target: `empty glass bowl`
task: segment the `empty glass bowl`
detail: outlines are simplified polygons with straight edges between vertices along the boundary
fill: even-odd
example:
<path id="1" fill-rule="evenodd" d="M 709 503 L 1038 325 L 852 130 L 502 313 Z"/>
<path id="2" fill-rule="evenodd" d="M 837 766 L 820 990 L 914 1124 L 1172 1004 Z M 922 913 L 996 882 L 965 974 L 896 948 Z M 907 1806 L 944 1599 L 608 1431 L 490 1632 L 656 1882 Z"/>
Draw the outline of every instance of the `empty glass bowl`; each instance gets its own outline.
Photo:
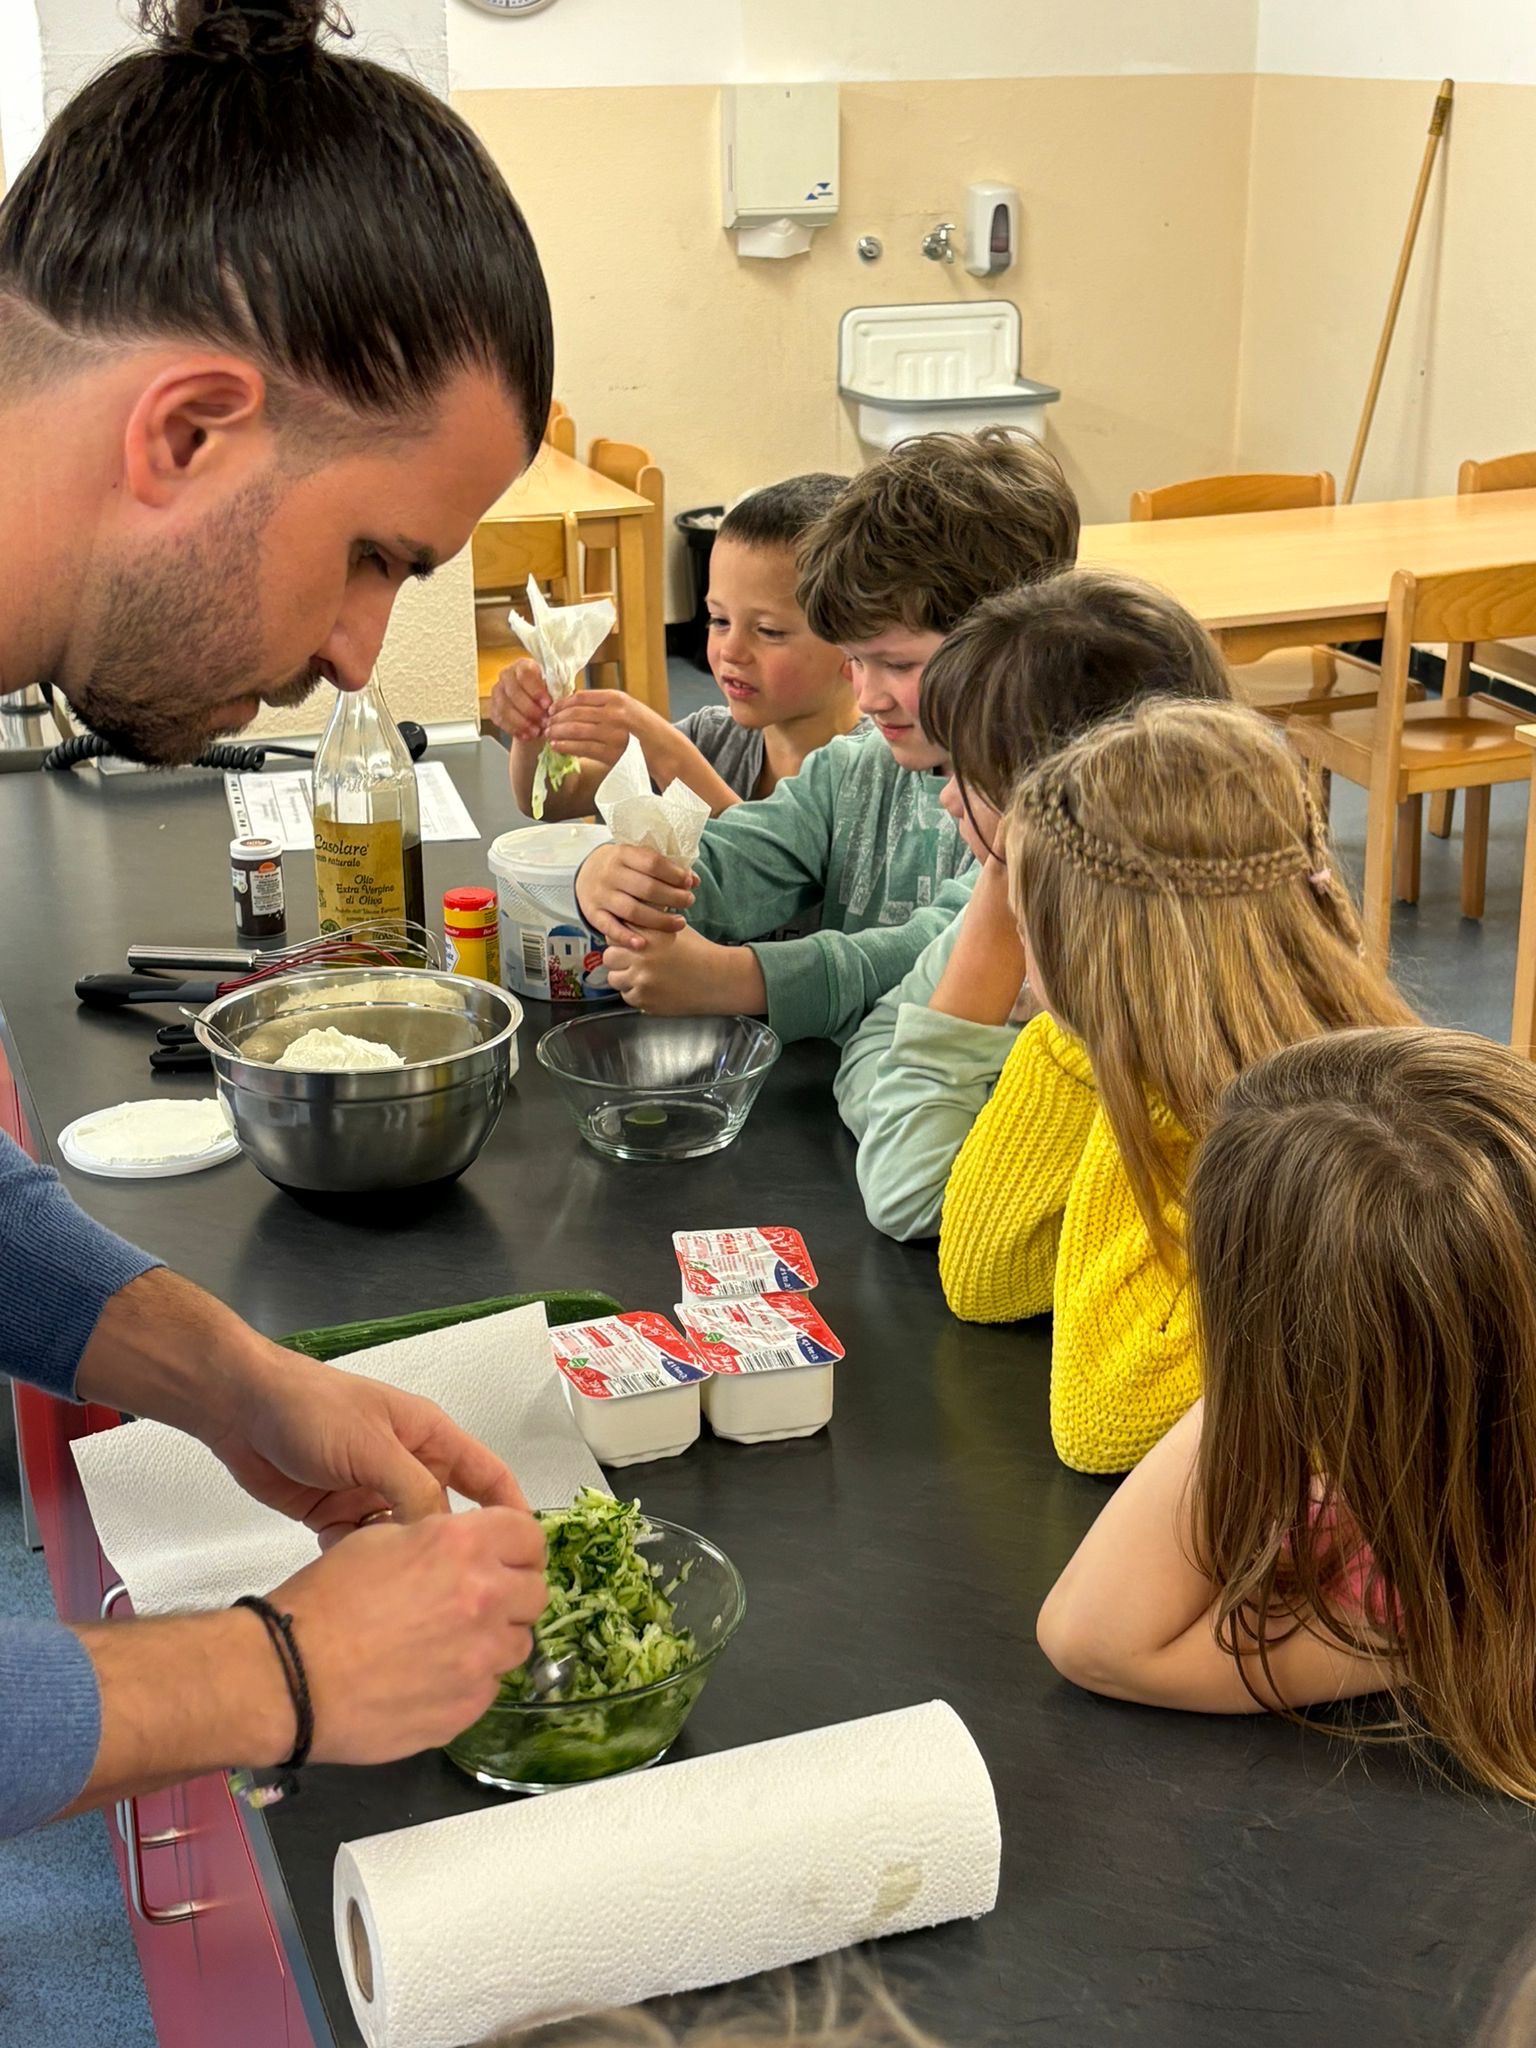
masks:
<path id="1" fill-rule="evenodd" d="M 709 1675 L 745 1615 L 745 1589 L 736 1568 L 714 1544 L 677 1525 L 655 1519 L 637 1547 L 672 1589 L 676 1626 L 692 1630 L 698 1651 L 692 1663 L 649 1686 L 586 1700 L 499 1698 L 479 1720 L 444 1748 L 447 1756 L 477 1782 L 503 1790 L 536 1793 L 638 1769 L 660 1760 L 675 1741 Z"/>
<path id="2" fill-rule="evenodd" d="M 766 1076 L 781 1051 L 778 1037 L 764 1022 L 748 1017 L 665 1018 L 611 1011 L 575 1018 L 548 1031 L 537 1045 L 538 1061 L 555 1079 L 584 1139 L 603 1155 L 625 1160 L 676 1160 L 711 1154 L 729 1145 L 739 1133 Z"/>

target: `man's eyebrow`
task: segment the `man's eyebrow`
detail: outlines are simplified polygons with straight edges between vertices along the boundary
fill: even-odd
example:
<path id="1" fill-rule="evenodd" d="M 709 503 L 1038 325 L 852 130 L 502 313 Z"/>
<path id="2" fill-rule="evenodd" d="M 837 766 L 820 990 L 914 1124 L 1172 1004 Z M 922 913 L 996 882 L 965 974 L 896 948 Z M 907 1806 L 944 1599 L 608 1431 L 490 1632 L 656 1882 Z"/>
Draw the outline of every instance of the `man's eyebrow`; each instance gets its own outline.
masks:
<path id="1" fill-rule="evenodd" d="M 411 576 L 420 579 L 429 578 L 438 565 L 438 555 L 432 548 L 403 536 L 396 535 L 392 544 L 395 550 L 406 562 Z"/>

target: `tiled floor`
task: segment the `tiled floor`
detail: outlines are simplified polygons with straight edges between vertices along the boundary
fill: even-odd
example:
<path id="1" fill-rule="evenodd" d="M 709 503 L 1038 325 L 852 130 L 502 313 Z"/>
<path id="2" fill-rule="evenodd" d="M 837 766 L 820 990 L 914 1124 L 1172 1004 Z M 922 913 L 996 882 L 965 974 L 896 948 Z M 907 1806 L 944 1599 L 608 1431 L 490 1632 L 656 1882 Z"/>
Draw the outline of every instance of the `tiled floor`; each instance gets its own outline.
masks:
<path id="1" fill-rule="evenodd" d="M 0 2041 L 36 2048 L 79 2048 L 84 2041 L 110 2043 L 112 2048 L 154 2048 L 154 2036 L 100 1816 L 86 1816 L 23 1841 L 0 1844 Z M 1403 989 L 1431 1021 L 1459 1025 L 1502 1039 L 1508 1035 L 1526 791 L 1520 786 L 1494 791 L 1486 916 L 1480 924 L 1461 919 L 1458 906 L 1459 840 L 1426 839 L 1421 904 L 1397 909 L 1394 922 L 1394 959 Z M 21 1548 L 13 1482 L 0 1475 L 0 1613 L 45 1614 L 51 1611 L 42 1566 Z M 1358 871 L 1365 809 L 1360 793 L 1336 784 L 1333 817 L 1345 867 Z M 684 663 L 670 664 L 674 718 L 714 698 L 712 682 Z"/>

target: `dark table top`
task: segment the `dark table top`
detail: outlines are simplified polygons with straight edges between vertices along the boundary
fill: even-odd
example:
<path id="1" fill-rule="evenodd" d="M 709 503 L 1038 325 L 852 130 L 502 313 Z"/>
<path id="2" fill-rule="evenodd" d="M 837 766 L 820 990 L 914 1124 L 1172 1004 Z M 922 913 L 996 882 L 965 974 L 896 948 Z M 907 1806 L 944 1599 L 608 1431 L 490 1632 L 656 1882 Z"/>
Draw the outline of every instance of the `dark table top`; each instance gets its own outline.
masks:
<path id="1" fill-rule="evenodd" d="M 930 1249 L 888 1243 L 863 1221 L 849 1141 L 831 1105 L 829 1048 L 792 1047 L 771 1078 L 742 1140 L 717 1158 L 667 1167 L 608 1163 L 580 1146 L 531 1055 L 542 1018 L 534 1010 L 514 1095 L 481 1159 L 448 1194 L 359 1220 L 314 1213 L 240 1163 L 153 1184 L 66 1177 L 85 1208 L 165 1256 L 271 1333 L 537 1287 L 598 1287 L 637 1307 L 672 1308 L 674 1228 L 768 1222 L 802 1228 L 823 1278 L 815 1300 L 848 1347 L 830 1431 L 796 1443 L 747 1447 L 704 1439 L 682 1458 L 619 1474 L 653 1511 L 705 1531 L 737 1561 L 749 1589 L 749 1619 L 695 1711 L 678 1753 L 702 1753 L 943 1696 L 964 1716 L 991 1768 L 1003 1817 L 1003 1889 L 991 1918 L 884 1944 L 883 1966 L 921 2019 L 952 2044 L 1038 2040 L 1069 2048 L 1126 2040 L 1162 2048 L 1346 2048 L 1467 2042 L 1500 1972 L 1536 1926 L 1536 1858 L 1526 1814 L 1425 1780 L 1394 1750 L 1364 1758 L 1338 1740 L 1266 1719 L 1200 1719 L 1093 1700 L 1058 1681 L 1032 1641 L 1039 1602 L 1106 1494 L 1054 1460 L 1047 1425 L 1048 1327 L 965 1328 L 946 1314 Z M 130 940 L 232 943 L 226 857 L 229 826 L 217 777 L 0 777 L 0 865 L 10 882 L 0 947 L 0 1002 L 44 1136 L 90 1108 L 150 1091 L 145 1059 L 160 1012 L 79 1012 L 71 984 L 82 971 L 118 969 Z M 307 1772 L 303 1795 L 249 1822 L 273 1912 L 310 2006 L 318 2048 L 358 2048 L 331 1936 L 331 1865 L 338 1842 L 465 1810 L 489 1797 L 431 1753 L 386 1769 Z M 486 838 L 515 821 L 500 751 L 489 744 L 447 756 Z M 426 848 L 428 892 L 484 877 L 480 850 L 468 844 Z M 309 862 L 287 856 L 292 930 L 307 929 Z M 190 1094 L 207 1089 L 194 1079 L 154 1084 Z"/>

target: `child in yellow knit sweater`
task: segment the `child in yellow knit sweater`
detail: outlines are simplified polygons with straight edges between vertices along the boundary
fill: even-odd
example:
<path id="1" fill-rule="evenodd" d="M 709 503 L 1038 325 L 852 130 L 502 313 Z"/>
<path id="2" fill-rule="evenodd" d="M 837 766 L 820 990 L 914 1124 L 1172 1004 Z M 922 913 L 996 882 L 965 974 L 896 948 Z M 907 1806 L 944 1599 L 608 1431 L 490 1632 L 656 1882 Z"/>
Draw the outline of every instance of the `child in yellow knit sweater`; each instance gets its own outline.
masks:
<path id="1" fill-rule="evenodd" d="M 1338 1028 L 1411 1022 L 1411 1010 L 1359 956 L 1359 926 L 1302 771 L 1277 728 L 1239 706 L 1156 700 L 1081 736 L 1023 780 L 1005 821 L 1004 856 L 1031 987 L 1045 1011 L 1025 1028 L 958 1157 L 945 1195 L 940 1271 L 950 1308 L 965 1320 L 999 1322 L 1054 1310 L 1050 1421 L 1059 1456 L 1084 1472 L 1121 1473 L 1134 1465 L 1196 1400 L 1200 1381 L 1181 1212 L 1190 1145 L 1207 1130 L 1223 1090 L 1238 1074 L 1276 1049 Z"/>

